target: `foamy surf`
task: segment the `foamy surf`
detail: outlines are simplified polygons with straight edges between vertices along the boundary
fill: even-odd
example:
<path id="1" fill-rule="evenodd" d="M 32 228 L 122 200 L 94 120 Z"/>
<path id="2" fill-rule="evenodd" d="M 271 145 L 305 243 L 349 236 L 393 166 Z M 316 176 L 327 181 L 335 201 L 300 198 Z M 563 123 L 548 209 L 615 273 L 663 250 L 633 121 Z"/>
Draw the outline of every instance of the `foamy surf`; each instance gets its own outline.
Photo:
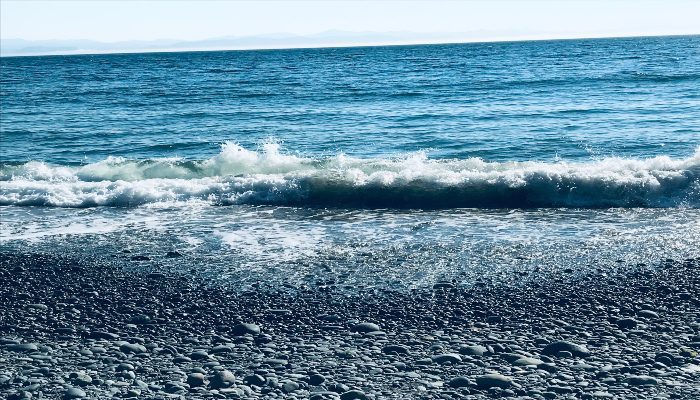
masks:
<path id="1" fill-rule="evenodd" d="M 171 158 L 165 159 L 133 160 L 111 157 L 96 163 L 79 166 L 58 166 L 36 161 L 0 167 L 0 205 L 67 207 L 91 207 L 100 206 L 131 207 L 164 202 L 204 201 L 214 205 L 244 204 L 352 208 L 420 208 L 441 209 L 466 207 L 495 208 L 574 207 L 587 208 L 628 207 L 700 207 L 700 147 L 691 157 L 675 159 L 665 156 L 644 159 L 608 158 L 583 162 L 489 162 L 478 158 L 458 159 L 429 159 L 425 153 L 416 153 L 394 158 L 355 158 L 341 154 L 323 158 L 311 158 L 282 153 L 278 144 L 265 144 L 260 151 L 253 151 L 228 142 L 218 155 L 206 160 L 192 161 Z"/>

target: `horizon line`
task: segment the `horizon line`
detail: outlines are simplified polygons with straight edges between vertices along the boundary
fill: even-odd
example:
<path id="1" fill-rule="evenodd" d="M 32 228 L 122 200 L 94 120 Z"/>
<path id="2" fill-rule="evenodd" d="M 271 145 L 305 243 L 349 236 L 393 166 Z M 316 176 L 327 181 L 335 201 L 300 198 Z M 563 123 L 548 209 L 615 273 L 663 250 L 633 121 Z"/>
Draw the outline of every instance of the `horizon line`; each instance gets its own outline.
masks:
<path id="1" fill-rule="evenodd" d="M 124 49 L 112 51 L 108 50 L 104 51 L 93 50 L 62 52 L 15 54 L 4 55 L 0 52 L 0 58 L 37 57 L 57 57 L 95 55 L 157 54 L 178 53 L 222 52 L 245 51 L 290 50 L 315 49 L 362 48 L 375 47 L 389 47 L 469 44 L 530 42 L 551 41 L 594 40 L 617 39 L 650 38 L 677 37 L 687 37 L 700 36 L 700 32 L 696 33 L 662 34 L 598 35 L 541 38 L 539 37 L 507 38 L 483 38 L 471 40 L 467 39 L 460 41 L 409 41 L 405 42 L 389 41 L 385 43 L 359 43 L 330 45 L 288 46 L 253 47 L 223 48 L 161 49 Z M 26 40 L 19 38 L 8 38 L 3 40 Z M 27 40 L 38 42 L 47 40 Z M 77 40 L 91 40 L 89 39 L 72 39 Z M 96 41 L 98 43 L 110 43 Z M 167 39 L 158 39 L 154 41 Z"/>

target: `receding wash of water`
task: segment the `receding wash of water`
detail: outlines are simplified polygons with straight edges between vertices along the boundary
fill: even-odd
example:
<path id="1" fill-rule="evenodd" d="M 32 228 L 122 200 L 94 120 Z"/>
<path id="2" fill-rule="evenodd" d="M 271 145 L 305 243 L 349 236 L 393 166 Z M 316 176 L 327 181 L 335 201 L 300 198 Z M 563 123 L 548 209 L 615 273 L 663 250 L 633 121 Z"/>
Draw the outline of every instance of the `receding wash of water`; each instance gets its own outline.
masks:
<path id="1" fill-rule="evenodd" d="M 11 396 L 42 393 L 49 398 L 309 398 L 319 399 L 450 398 L 695 398 L 698 388 L 700 233 L 700 37 L 696 36 L 651 37 L 305 49 L 3 57 L 0 72 L 0 238 L 3 309 L 0 316 L 0 394 Z M 59 352 L 75 368 L 55 369 Z M 20 378 L 19 365 L 33 378 Z"/>

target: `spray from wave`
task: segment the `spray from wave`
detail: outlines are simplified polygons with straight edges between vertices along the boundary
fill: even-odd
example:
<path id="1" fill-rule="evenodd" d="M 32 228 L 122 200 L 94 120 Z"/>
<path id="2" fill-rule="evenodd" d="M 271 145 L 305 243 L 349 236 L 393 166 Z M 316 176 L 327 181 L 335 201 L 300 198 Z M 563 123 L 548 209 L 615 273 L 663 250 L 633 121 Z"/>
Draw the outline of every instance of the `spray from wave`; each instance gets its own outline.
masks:
<path id="1" fill-rule="evenodd" d="M 352 208 L 415 208 L 438 209 L 467 207 L 496 208 L 574 207 L 581 208 L 633 207 L 700 207 L 700 147 L 690 158 L 674 159 L 666 156 L 644 159 L 609 158 L 585 162 L 488 162 L 478 158 L 441 160 L 431 160 L 422 152 L 395 158 L 353 158 L 342 154 L 324 158 L 308 158 L 281 153 L 278 144 L 265 144 L 260 151 L 252 151 L 228 142 L 217 156 L 201 161 L 173 159 L 130 160 L 111 157 L 101 162 L 80 166 L 58 166 L 36 161 L 12 165 L 0 164 L 0 205 L 71 207 L 115 206 L 131 207 L 160 202 L 204 201 L 217 205 L 244 204 Z"/>

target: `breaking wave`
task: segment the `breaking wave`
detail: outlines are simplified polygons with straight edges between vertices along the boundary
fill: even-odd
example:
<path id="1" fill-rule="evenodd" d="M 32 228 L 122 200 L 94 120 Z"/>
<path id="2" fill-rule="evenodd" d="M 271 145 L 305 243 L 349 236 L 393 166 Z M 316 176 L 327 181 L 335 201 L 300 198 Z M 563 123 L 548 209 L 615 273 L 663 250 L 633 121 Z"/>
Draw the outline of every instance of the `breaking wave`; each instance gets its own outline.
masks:
<path id="1" fill-rule="evenodd" d="M 152 203 L 199 200 L 218 205 L 242 204 L 353 208 L 415 208 L 438 209 L 467 207 L 498 208 L 574 207 L 579 208 L 635 207 L 700 207 L 700 147 L 690 158 L 674 159 L 666 156 L 644 159 L 609 158 L 584 162 L 488 162 L 478 158 L 439 160 L 431 160 L 422 152 L 395 158 L 354 158 L 342 154 L 323 158 L 308 158 L 281 153 L 278 144 L 267 144 L 259 151 L 252 151 L 228 142 L 217 156 L 201 161 L 173 159 L 130 160 L 112 157 L 96 163 L 79 166 L 63 166 L 34 161 L 18 164 L 0 164 L 0 205 L 70 207 L 91 207 L 100 206 L 133 207 Z"/>

